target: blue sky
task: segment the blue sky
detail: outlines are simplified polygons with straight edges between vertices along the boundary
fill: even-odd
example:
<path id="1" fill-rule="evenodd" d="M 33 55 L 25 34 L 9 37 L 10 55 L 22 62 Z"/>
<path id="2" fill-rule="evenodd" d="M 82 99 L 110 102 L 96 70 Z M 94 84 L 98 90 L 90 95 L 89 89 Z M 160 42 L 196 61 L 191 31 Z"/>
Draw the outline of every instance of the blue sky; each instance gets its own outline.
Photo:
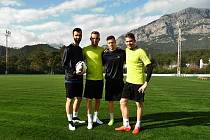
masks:
<path id="1" fill-rule="evenodd" d="M 10 30 L 12 34 L 9 40 L 9 47 L 15 47 L 19 48 L 25 45 L 30 45 L 39 43 L 58 44 L 63 44 L 68 45 L 72 40 L 72 28 L 79 27 L 83 29 L 83 38 L 81 43 L 81 47 L 87 45 L 91 42 L 89 40 L 90 32 L 97 29 L 101 34 L 101 38 L 100 45 L 106 44 L 105 39 L 108 35 L 115 35 L 117 37 L 133 29 L 149 23 L 165 14 L 169 14 L 188 7 L 205 8 L 210 8 L 210 4 L 209 0 L 169 0 L 0 0 L 0 45 L 5 45 L 5 37 L 4 35 L 6 30 Z"/>

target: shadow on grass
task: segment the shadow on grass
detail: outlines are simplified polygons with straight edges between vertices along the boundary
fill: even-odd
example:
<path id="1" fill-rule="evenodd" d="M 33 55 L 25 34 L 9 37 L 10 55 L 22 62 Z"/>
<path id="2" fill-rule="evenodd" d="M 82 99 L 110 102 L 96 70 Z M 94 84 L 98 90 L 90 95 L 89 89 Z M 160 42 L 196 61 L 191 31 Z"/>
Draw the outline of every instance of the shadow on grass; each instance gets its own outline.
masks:
<path id="1" fill-rule="evenodd" d="M 165 127 L 182 126 L 195 126 L 197 125 L 210 126 L 210 112 L 162 112 L 164 113 L 146 114 L 143 117 L 143 128 L 146 129 L 161 128 Z"/>
<path id="2" fill-rule="evenodd" d="M 146 129 L 161 128 L 179 126 L 195 126 L 197 125 L 210 126 L 210 112 L 163 112 L 161 113 L 147 114 L 143 115 L 142 125 L 143 125 L 144 130 Z M 129 118 L 131 126 L 132 125 L 135 125 L 136 121 L 136 117 L 131 117 Z M 115 122 L 122 122 L 122 120 L 121 118 L 117 118 L 116 117 Z"/>

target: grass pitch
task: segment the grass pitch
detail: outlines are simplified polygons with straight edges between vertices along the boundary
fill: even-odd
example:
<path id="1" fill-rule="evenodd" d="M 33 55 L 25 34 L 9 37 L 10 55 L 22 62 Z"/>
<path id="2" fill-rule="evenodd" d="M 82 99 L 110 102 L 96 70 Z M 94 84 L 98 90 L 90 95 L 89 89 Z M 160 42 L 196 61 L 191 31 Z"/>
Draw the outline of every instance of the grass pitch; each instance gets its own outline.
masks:
<path id="1" fill-rule="evenodd" d="M 195 78 L 159 77 L 152 77 L 151 81 L 146 92 L 145 101 L 145 107 L 142 124 L 144 130 L 137 136 L 133 136 L 131 132 L 116 132 L 114 128 L 122 125 L 121 114 L 119 108 L 119 102 L 115 102 L 115 122 L 114 126 L 108 126 L 109 117 L 107 111 L 107 103 L 102 99 L 99 116 L 106 124 L 96 126 L 91 130 L 86 129 L 87 124 L 81 125 L 77 125 L 76 131 L 72 132 L 67 129 L 68 124 L 65 113 L 65 106 L 64 75 L 58 75 L 52 76 L 50 75 L 0 75 L 0 139 L 5 140 L 54 140 L 81 139 L 90 140 L 94 139 L 99 140 L 107 139 L 112 140 L 132 140 L 136 139 L 149 140 L 210 140 L 210 81 L 208 80 L 203 81 Z M 129 100 L 131 126 L 135 125 L 135 103 Z M 87 120 L 86 113 L 85 100 L 83 100 L 81 105 L 79 114 L 82 119 Z"/>

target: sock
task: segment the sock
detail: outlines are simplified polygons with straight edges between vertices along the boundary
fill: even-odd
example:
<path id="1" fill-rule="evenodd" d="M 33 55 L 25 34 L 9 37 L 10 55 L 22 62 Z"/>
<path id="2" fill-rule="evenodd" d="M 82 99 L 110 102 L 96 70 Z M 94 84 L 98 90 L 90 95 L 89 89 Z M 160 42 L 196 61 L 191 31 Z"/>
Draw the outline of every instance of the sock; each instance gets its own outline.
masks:
<path id="1" fill-rule="evenodd" d="M 67 114 L 67 117 L 68 121 L 72 121 L 72 114 Z"/>
<path id="2" fill-rule="evenodd" d="M 130 126 L 129 123 L 129 119 L 127 119 L 123 118 L 123 124 L 125 127 L 129 127 Z"/>
<path id="3" fill-rule="evenodd" d="M 136 128 L 140 128 L 141 121 L 137 120 L 135 127 Z"/>
<path id="4" fill-rule="evenodd" d="M 97 118 L 98 114 L 98 112 L 94 112 L 94 118 Z"/>
<path id="5" fill-rule="evenodd" d="M 94 122 L 92 120 L 92 114 L 87 114 L 88 118 L 88 122 L 90 123 Z"/>
<path id="6" fill-rule="evenodd" d="M 110 113 L 110 120 L 114 119 L 114 113 Z"/>
<path id="7" fill-rule="evenodd" d="M 78 117 L 78 112 L 73 112 L 73 117 Z"/>

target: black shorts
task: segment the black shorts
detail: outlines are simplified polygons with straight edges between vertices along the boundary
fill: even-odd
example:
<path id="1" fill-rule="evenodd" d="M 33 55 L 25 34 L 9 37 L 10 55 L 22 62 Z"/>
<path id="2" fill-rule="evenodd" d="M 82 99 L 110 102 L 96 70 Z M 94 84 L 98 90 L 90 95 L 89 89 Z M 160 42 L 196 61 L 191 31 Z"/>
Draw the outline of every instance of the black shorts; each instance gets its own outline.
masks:
<path id="1" fill-rule="evenodd" d="M 126 82 L 124 87 L 123 89 L 122 98 L 126 98 L 130 100 L 133 100 L 137 102 L 144 102 L 144 93 L 140 92 L 139 94 L 138 89 L 143 85 L 134 84 Z"/>
<path id="2" fill-rule="evenodd" d="M 76 82 L 65 82 L 66 96 L 67 97 L 71 99 L 75 97 L 82 97 L 83 91 L 83 81 L 78 81 Z"/>
<path id="3" fill-rule="evenodd" d="M 121 80 L 106 79 L 105 90 L 105 100 L 108 101 L 120 101 L 121 98 L 124 85 L 124 83 L 123 79 Z"/>
<path id="4" fill-rule="evenodd" d="M 85 98 L 93 99 L 93 98 L 97 99 L 101 99 L 102 98 L 103 90 L 103 80 L 86 80 L 84 95 Z"/>

